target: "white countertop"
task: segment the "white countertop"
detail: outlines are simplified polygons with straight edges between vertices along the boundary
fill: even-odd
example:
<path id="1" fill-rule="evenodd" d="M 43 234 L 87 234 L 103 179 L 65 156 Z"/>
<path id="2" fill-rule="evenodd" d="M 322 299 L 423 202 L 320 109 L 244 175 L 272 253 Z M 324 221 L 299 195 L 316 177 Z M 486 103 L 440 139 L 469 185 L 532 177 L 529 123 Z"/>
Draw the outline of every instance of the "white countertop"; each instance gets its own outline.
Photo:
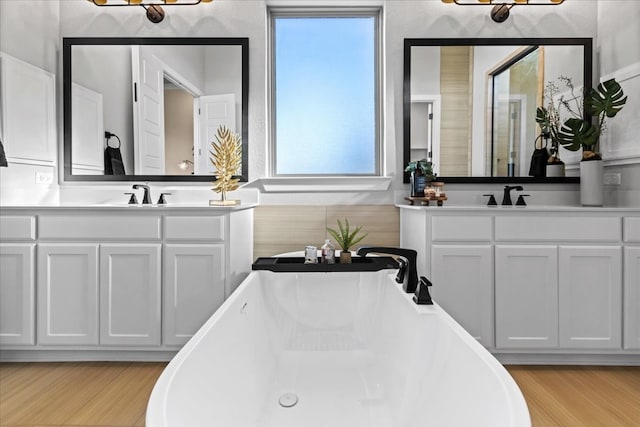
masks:
<path id="1" fill-rule="evenodd" d="M 542 211 L 547 212 L 571 212 L 590 213 L 623 212 L 640 213 L 640 207 L 611 207 L 607 206 L 603 207 L 574 206 L 566 205 L 562 206 L 558 205 L 546 205 L 508 206 L 496 205 L 498 206 L 476 205 L 457 205 L 445 204 L 442 206 L 438 206 L 433 203 L 428 206 L 413 205 L 398 203 L 395 206 L 402 209 L 417 210 L 427 210 L 431 212 L 443 211 L 450 212 L 456 211 L 481 212 L 493 213 L 498 212 L 504 213 L 511 212 L 538 212 Z"/>
<path id="2" fill-rule="evenodd" d="M 37 210 L 56 210 L 73 211 L 77 210 L 84 211 L 93 211 L 97 210 L 104 211 L 121 211 L 123 210 L 135 212 L 139 212 L 143 211 L 147 213 L 168 211 L 205 210 L 213 212 L 220 212 L 239 211 L 254 208 L 259 205 L 256 203 L 244 203 L 233 206 L 209 206 L 208 201 L 201 203 L 175 204 L 155 205 L 157 204 L 145 205 L 140 204 L 134 205 L 130 205 L 125 203 L 99 204 L 65 203 L 55 204 L 33 205 L 0 206 L 0 211 Z"/>

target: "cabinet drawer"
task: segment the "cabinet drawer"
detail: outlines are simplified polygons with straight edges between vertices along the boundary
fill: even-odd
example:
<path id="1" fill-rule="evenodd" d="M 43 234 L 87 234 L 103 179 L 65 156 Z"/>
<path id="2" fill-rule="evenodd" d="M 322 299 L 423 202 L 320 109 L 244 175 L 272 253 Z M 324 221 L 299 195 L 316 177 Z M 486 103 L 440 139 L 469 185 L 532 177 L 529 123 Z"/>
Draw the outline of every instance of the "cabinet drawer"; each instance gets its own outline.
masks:
<path id="1" fill-rule="evenodd" d="M 181 216 L 170 216 L 165 218 L 164 231 L 166 241 L 219 241 L 224 240 L 224 232 L 225 218 L 221 216 L 199 217 Z"/>
<path id="2" fill-rule="evenodd" d="M 628 218 L 624 218 L 624 242 L 640 242 L 640 217 L 632 217 Z"/>
<path id="3" fill-rule="evenodd" d="M 492 218 L 489 216 L 436 216 L 432 218 L 432 241 L 490 241 L 492 237 Z"/>
<path id="4" fill-rule="evenodd" d="M 134 216 L 120 215 L 118 216 L 40 216 L 38 222 L 40 239 L 59 240 L 104 240 L 108 241 L 121 240 L 135 241 L 139 239 L 160 240 L 160 216 Z"/>
<path id="5" fill-rule="evenodd" d="M 36 236 L 36 224 L 34 216 L 2 216 L 0 219 L 0 235 L 3 241 L 34 241 Z"/>
<path id="6" fill-rule="evenodd" d="M 570 217 L 551 216 L 501 217 L 495 217 L 495 241 L 513 241 L 524 240 L 547 241 L 588 241 L 617 242 L 621 237 L 621 218 L 615 217 L 580 217 L 576 216 Z"/>

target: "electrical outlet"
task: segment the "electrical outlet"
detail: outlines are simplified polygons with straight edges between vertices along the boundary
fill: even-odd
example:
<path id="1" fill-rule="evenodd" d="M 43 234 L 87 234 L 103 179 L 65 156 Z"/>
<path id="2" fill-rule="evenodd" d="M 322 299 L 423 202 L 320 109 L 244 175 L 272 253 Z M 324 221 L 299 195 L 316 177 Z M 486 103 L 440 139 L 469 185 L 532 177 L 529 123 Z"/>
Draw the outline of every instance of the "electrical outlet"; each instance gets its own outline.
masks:
<path id="1" fill-rule="evenodd" d="M 36 172 L 35 175 L 35 183 L 38 184 L 42 184 L 49 185 L 53 183 L 53 173 L 51 172 Z"/>
<path id="2" fill-rule="evenodd" d="M 620 185 L 621 183 L 621 174 L 619 173 L 605 173 L 603 179 L 604 177 L 604 184 L 607 185 Z"/>

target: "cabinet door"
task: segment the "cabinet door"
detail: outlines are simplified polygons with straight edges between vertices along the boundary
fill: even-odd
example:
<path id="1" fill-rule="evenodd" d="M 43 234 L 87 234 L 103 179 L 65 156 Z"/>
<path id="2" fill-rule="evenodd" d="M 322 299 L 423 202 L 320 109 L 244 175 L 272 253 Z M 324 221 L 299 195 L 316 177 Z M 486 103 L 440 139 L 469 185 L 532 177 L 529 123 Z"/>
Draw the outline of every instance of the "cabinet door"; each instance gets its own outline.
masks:
<path id="1" fill-rule="evenodd" d="M 164 249 L 164 343 L 168 345 L 183 345 L 196 332 L 224 301 L 225 286 L 224 271 L 224 244 L 192 245 L 167 244 Z"/>
<path id="2" fill-rule="evenodd" d="M 38 343 L 60 345 L 94 345 L 98 343 L 98 244 L 73 244 L 38 244 L 38 281 L 37 285 L 38 295 Z"/>
<path id="3" fill-rule="evenodd" d="M 35 281 L 34 262 L 35 244 L 0 244 L 0 345 L 35 345 L 35 335 L 34 324 L 35 320 L 34 303 L 34 291 Z"/>
<path id="4" fill-rule="evenodd" d="M 432 272 L 431 279 L 433 286 L 431 293 L 435 301 L 473 336 L 486 347 L 493 347 L 493 308 L 492 251 L 490 245 L 432 245 Z"/>
<path id="5" fill-rule="evenodd" d="M 624 349 L 640 349 L 640 246 L 633 247 L 629 246 L 624 249 Z"/>
<path id="6" fill-rule="evenodd" d="M 621 348 L 621 339 L 622 278 L 621 247 L 613 247 L 593 246 L 589 247 L 561 246 L 559 250 L 559 320 L 560 348 Z"/>
<path id="7" fill-rule="evenodd" d="M 556 348 L 558 344 L 558 278 L 557 247 L 536 245 L 497 245 L 495 249 L 495 266 L 496 348 Z"/>
<path id="8" fill-rule="evenodd" d="M 160 244 L 106 244 L 100 246 L 100 345 L 160 345 L 161 329 L 160 270 Z"/>

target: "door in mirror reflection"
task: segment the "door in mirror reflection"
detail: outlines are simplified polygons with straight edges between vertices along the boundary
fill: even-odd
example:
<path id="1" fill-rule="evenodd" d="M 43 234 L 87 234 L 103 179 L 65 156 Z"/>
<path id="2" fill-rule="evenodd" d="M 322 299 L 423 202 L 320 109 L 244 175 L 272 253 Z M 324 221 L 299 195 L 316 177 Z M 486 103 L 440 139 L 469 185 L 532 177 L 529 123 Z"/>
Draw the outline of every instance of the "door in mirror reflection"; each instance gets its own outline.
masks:
<path id="1" fill-rule="evenodd" d="M 536 106 L 541 105 L 543 89 L 542 71 L 543 55 L 538 46 L 517 52 L 514 58 L 508 60 L 506 64 L 500 64 L 496 70 L 489 73 L 489 84 L 492 89 L 491 109 L 492 115 L 490 146 L 488 152 L 492 154 L 486 158 L 491 162 L 489 166 L 492 176 L 506 177 L 529 176 L 529 163 L 538 131 L 535 119 Z"/>

